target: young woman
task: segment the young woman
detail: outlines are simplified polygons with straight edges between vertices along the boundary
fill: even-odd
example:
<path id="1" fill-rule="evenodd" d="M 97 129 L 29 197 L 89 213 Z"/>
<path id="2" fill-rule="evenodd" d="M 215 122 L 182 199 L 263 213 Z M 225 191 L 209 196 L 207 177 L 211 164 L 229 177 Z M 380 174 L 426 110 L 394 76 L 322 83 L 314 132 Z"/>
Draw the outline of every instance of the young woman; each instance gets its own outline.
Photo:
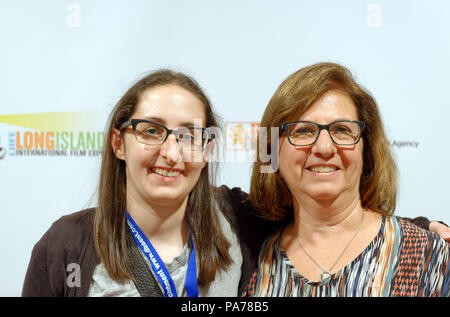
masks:
<path id="1" fill-rule="evenodd" d="M 219 126 L 208 99 L 194 80 L 186 75 L 162 69 L 144 77 L 131 87 L 119 101 L 110 116 L 107 134 L 110 138 L 104 149 L 100 176 L 97 208 L 88 209 L 63 217 L 54 223 L 34 248 L 23 288 L 23 296 L 239 296 L 247 284 L 255 268 L 261 242 L 281 223 L 265 221 L 253 214 L 253 208 L 247 199 L 247 194 L 238 189 L 230 189 L 225 186 L 214 188 L 215 163 L 207 161 L 215 145 L 214 127 Z"/>
<path id="2" fill-rule="evenodd" d="M 211 182 L 215 167 L 206 160 L 214 146 L 214 133 L 207 127 L 217 127 L 218 123 L 208 99 L 194 80 L 184 74 L 162 70 L 150 74 L 133 85 L 119 101 L 111 114 L 107 134 L 110 138 L 105 147 L 101 167 L 97 208 L 83 211 L 64 217 L 56 222 L 38 243 L 34 249 L 23 290 L 25 296 L 236 296 L 241 273 L 242 255 L 236 237 L 229 224 L 217 206 Z M 80 283 L 75 285 L 66 281 L 71 272 L 67 267 L 80 268 Z"/>

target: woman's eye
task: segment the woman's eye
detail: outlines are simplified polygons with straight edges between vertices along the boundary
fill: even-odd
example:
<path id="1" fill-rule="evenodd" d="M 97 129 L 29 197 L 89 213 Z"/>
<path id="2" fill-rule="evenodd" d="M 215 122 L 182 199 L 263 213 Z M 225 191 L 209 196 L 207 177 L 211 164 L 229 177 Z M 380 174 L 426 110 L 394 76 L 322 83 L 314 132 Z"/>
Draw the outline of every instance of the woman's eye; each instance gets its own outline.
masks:
<path id="1" fill-rule="evenodd" d="M 190 134 L 182 133 L 184 134 L 180 134 L 179 137 L 179 139 L 183 141 L 191 141 L 193 138 L 194 137 Z"/>
<path id="2" fill-rule="evenodd" d="M 143 134 L 153 135 L 157 134 L 157 130 L 154 128 L 150 128 L 148 129 L 147 129 L 143 131 L 145 133 Z"/>
<path id="3" fill-rule="evenodd" d="M 144 129 L 143 128 L 142 133 L 143 135 L 149 137 L 160 137 L 165 134 L 165 130 L 158 127 L 148 127 Z"/>
<path id="4" fill-rule="evenodd" d="M 294 130 L 292 134 L 295 135 L 305 135 L 314 134 L 314 133 L 313 129 L 312 129 L 305 127 L 301 127 L 303 128 L 298 128 Z"/>
<path id="5" fill-rule="evenodd" d="M 348 127 L 344 126 L 338 126 L 333 129 L 334 133 L 350 133 L 351 131 Z"/>

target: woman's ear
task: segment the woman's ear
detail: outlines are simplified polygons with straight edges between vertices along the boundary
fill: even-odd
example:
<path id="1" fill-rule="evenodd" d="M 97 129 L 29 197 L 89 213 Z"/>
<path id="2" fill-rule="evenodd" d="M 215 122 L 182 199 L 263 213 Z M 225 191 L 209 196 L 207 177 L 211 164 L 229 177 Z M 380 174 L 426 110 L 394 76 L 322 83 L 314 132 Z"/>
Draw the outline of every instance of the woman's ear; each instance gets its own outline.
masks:
<path id="1" fill-rule="evenodd" d="M 211 158 L 212 152 L 215 146 L 215 140 L 211 140 L 213 141 L 208 142 L 204 150 L 203 151 L 203 159 L 205 163 L 206 164 L 209 160 Z"/>
<path id="2" fill-rule="evenodd" d="M 125 147 L 123 141 L 123 139 L 121 138 L 119 130 L 115 129 L 113 129 L 111 136 L 111 143 L 113 151 L 115 155 L 118 159 L 125 160 Z"/>

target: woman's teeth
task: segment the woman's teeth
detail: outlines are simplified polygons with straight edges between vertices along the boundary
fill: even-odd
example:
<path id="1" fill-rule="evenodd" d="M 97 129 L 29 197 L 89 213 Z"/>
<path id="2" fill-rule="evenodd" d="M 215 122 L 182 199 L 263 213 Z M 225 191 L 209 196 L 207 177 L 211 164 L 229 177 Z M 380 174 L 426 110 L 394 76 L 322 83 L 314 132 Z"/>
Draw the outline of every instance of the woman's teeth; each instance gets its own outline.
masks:
<path id="1" fill-rule="evenodd" d="M 182 172 L 157 168 L 152 168 L 152 170 L 153 172 L 162 176 L 169 177 L 175 177 L 180 175 L 181 173 Z"/>
<path id="2" fill-rule="evenodd" d="M 313 167 L 308 168 L 308 169 L 314 172 L 324 173 L 333 172 L 337 170 L 337 168 L 333 166 L 315 166 Z"/>

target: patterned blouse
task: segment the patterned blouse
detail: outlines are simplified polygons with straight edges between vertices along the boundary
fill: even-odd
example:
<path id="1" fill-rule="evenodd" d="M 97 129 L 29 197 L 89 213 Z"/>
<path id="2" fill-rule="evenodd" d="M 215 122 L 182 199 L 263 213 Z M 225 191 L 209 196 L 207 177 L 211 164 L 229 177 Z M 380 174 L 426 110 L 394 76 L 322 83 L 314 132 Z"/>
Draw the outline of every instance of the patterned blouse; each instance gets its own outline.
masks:
<path id="1" fill-rule="evenodd" d="M 449 263 L 450 245 L 436 235 L 421 229 L 403 219 L 395 217 L 383 217 L 381 227 L 377 235 L 357 258 L 327 279 L 320 282 L 311 282 L 301 275 L 294 267 L 284 251 L 280 247 L 281 235 L 282 231 L 277 232 L 266 240 L 262 248 L 259 258 L 259 264 L 243 296 L 270 296 L 279 297 L 283 296 L 304 297 L 339 296 L 437 296 L 450 297 L 450 267 Z"/>

